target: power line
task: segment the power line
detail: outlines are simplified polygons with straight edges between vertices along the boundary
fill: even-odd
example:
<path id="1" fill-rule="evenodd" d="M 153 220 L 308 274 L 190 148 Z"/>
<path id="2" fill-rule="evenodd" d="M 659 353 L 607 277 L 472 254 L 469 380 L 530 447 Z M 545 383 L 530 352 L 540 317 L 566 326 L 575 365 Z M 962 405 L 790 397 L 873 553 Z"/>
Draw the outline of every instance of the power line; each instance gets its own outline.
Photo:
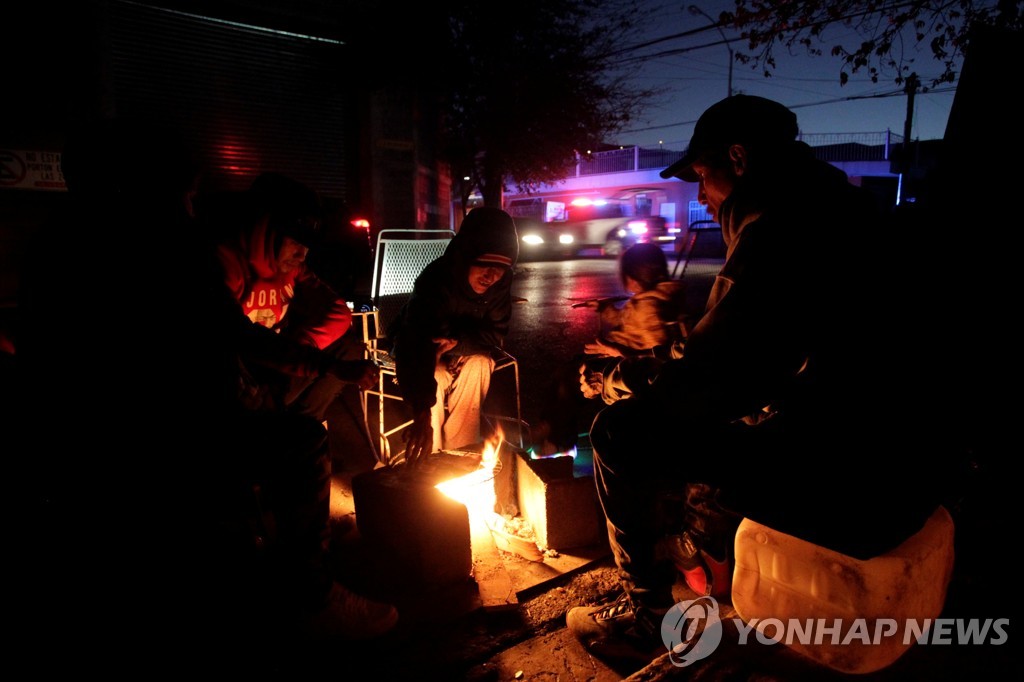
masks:
<path id="1" fill-rule="evenodd" d="M 645 55 L 640 55 L 623 59 L 615 63 L 620 66 L 638 62 L 645 62 L 649 60 L 669 56 L 673 56 L 720 45 L 724 45 L 729 42 L 725 40 L 720 40 L 712 42 L 706 43 L 698 45 L 672 49 Z"/>
<path id="2" fill-rule="evenodd" d="M 661 43 L 687 37 L 712 30 L 717 30 L 721 33 L 725 26 L 719 21 L 709 25 L 658 38 L 622 48 L 607 53 L 604 57 L 609 57 L 621 54 L 632 52 Z M 641 62 L 661 57 L 672 56 L 719 45 L 726 45 L 731 48 L 730 43 L 744 38 L 741 34 L 731 39 L 726 39 L 723 32 L 721 40 L 694 46 L 680 48 L 626 58 L 615 63 L 619 65 L 624 65 L 636 62 Z M 881 14 L 883 8 L 867 9 L 838 17 L 830 17 L 817 22 L 800 27 L 799 32 L 822 26 L 841 24 L 850 19 L 867 17 L 873 14 Z M 895 5 L 886 9 L 893 10 L 915 5 L 913 1 Z M 779 31 L 773 39 L 783 35 L 787 31 Z"/>
<path id="3" fill-rule="evenodd" d="M 728 38 L 721 28 L 730 26 L 719 21 L 697 28 L 642 42 L 614 51 L 609 55 L 622 56 L 614 62 L 619 66 L 636 65 L 653 62 L 658 59 L 691 53 L 697 50 L 725 46 L 731 50 L 730 43 L 736 40 L 743 40 L 741 32 L 734 38 Z M 901 89 L 897 91 L 864 94 L 818 100 L 795 105 L 789 108 L 798 109 L 838 103 L 907 96 L 905 90 Z M 664 43 L 704 33 L 710 30 L 718 30 L 721 39 L 709 40 L 700 44 L 659 50 L 642 54 L 636 53 L 655 46 L 667 47 Z M 669 124 L 630 129 L 618 133 L 625 135 L 669 129 L 694 124 L 696 120 Z M 846 17 L 828 18 L 819 24 L 842 24 L 844 19 L 863 17 L 878 13 L 878 11 L 862 10 Z M 955 92 L 955 86 L 939 89 L 934 88 L 919 94 L 940 94 Z M 772 80 L 778 81 L 793 80 L 776 76 Z M 901 3 L 895 7 L 910 6 L 914 3 Z M 779 38 L 786 32 L 782 31 L 774 37 Z M 807 29 L 812 27 L 808 25 L 801 28 Z M 730 72 L 732 65 L 732 59 L 730 59 Z"/>
<path id="4" fill-rule="evenodd" d="M 851 101 L 886 98 L 906 95 L 905 91 L 899 90 L 894 92 L 866 95 L 858 95 L 793 105 L 785 105 L 790 109 L 797 109 Z M 631 134 L 695 124 L 697 119 L 670 124 L 620 131 L 620 134 Z M 930 89 L 926 92 L 919 92 L 918 96 L 934 94 L 943 94 L 949 92 L 955 92 L 955 87 Z"/>

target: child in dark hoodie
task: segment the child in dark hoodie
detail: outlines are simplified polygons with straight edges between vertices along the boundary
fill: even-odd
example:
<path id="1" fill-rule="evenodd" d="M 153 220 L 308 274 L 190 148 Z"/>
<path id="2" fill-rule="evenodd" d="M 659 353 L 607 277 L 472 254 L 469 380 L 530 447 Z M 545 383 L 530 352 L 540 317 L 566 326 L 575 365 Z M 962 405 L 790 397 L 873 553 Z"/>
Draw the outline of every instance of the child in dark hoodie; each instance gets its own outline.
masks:
<path id="1" fill-rule="evenodd" d="M 501 209 L 482 207 L 471 210 L 443 255 L 425 268 L 414 285 L 414 292 L 391 329 L 399 390 L 413 412 L 413 422 L 405 432 L 406 460 L 412 462 L 431 452 L 468 446 L 481 441 L 481 408 L 489 388 L 494 362 L 492 351 L 502 346 L 509 329 L 512 305 L 511 290 L 512 271 L 518 256 L 518 237 L 513 219 Z"/>

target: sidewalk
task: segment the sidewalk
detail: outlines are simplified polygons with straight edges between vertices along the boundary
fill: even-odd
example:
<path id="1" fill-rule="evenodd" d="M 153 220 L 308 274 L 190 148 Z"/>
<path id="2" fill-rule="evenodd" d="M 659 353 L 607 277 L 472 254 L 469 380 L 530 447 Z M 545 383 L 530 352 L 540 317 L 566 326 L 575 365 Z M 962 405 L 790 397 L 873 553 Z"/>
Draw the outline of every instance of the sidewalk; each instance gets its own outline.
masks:
<path id="1" fill-rule="evenodd" d="M 407 679 L 413 675 L 455 680 L 590 680 L 597 682 L 689 679 L 709 682 L 756 681 L 851 680 L 851 676 L 823 668 L 782 645 L 739 645 L 736 631 L 727 629 L 725 639 L 713 655 L 686 667 L 676 666 L 667 654 L 643 664 L 626 665 L 599 660 L 588 653 L 565 626 L 565 613 L 572 607 L 599 603 L 617 590 L 618 582 L 613 562 L 606 551 L 577 569 L 517 590 L 517 608 L 496 613 L 479 608 L 479 595 L 471 582 L 446 591 L 402 592 L 400 586 L 377 583 L 373 589 L 391 591 L 403 617 L 396 631 L 379 642 L 336 649 L 337 657 L 375 679 Z M 1003 513 L 1007 502 L 986 497 L 987 482 L 981 480 L 971 494 L 950 510 L 957 525 L 957 561 L 942 618 L 1010 618 L 1017 581 L 994 565 L 997 547 L 992 519 Z M 1009 645 L 916 645 L 887 669 L 855 677 L 859 682 L 950 681 L 965 679 L 1013 679 L 1024 669 Z M 713 280 L 713 272 L 692 271 L 693 314 L 699 315 Z M 530 561 L 503 551 L 503 562 L 514 574 Z M 334 512 L 353 514 L 351 499 L 344 499 L 344 481 L 339 481 L 340 492 Z M 352 544 L 351 566 L 360 566 L 357 531 L 348 537 Z M 697 597 L 682 584 L 677 584 L 676 597 L 681 600 Z M 722 614 L 730 614 L 731 605 L 721 600 Z M 1004 594 L 1007 600 L 992 598 Z"/>
<path id="2" fill-rule="evenodd" d="M 618 589 L 617 574 L 606 546 L 581 566 L 561 573 L 553 569 L 540 581 L 534 572 L 546 567 L 506 551 L 500 554 L 505 567 L 517 580 L 514 609 L 496 612 L 481 608 L 480 595 L 473 580 L 444 590 L 409 590 L 414 581 L 398 567 L 398 578 L 372 572 L 373 561 L 362 552 L 357 529 L 346 537 L 346 558 L 337 567 L 341 578 L 395 602 L 401 614 L 397 630 L 379 641 L 331 647 L 323 674 L 360 671 L 367 679 L 404 680 L 421 677 L 479 682 L 526 680 L 652 681 L 686 679 L 707 682 L 788 682 L 792 681 L 869 682 L 996 680 L 1020 678 L 1024 668 L 1013 647 L 1005 645 L 934 645 L 913 647 L 890 667 L 876 673 L 853 676 L 830 671 L 794 653 L 784 646 L 739 646 L 733 629 L 712 656 L 686 667 L 675 666 L 666 654 L 645 664 L 614 664 L 592 657 L 565 626 L 565 614 L 571 607 L 601 603 Z M 988 479 L 983 471 L 950 510 L 956 524 L 956 561 L 943 618 L 1009 618 L 1015 611 L 1018 579 L 1002 557 L 1013 542 L 1013 526 L 999 519 L 1015 519 L 1011 499 L 991 493 L 1008 488 L 1008 481 Z M 686 272 L 689 314 L 696 320 L 701 314 L 720 262 L 697 267 L 695 261 Z M 339 478 L 333 511 L 337 515 L 354 515 L 354 503 L 345 490 L 352 473 Z M 519 356 L 523 385 L 546 380 L 529 357 Z M 689 599 L 696 596 L 677 583 L 677 599 Z M 319 647 L 306 660 L 307 666 L 325 658 Z M 282 661 L 281 672 L 290 674 L 295 658 Z M 730 604 L 722 602 L 723 613 L 729 613 Z M 870 504 L 870 491 L 865 491 L 865 502 Z"/>
<path id="3" fill-rule="evenodd" d="M 666 653 L 644 664 L 600 660 L 588 653 L 565 626 L 565 613 L 572 607 L 600 603 L 618 590 L 617 574 L 608 552 L 574 570 L 517 591 L 517 607 L 508 611 L 480 608 L 480 595 L 473 580 L 439 589 L 410 591 L 411 576 L 405 581 L 373 571 L 373 558 L 362 552 L 357 528 L 345 538 L 338 576 L 353 586 L 397 604 L 401 615 L 397 630 L 373 642 L 333 645 L 310 652 L 303 665 L 316 666 L 315 661 L 325 661 L 316 674 L 360 671 L 366 679 L 405 680 L 417 677 L 478 682 L 526 680 L 571 680 L 651 682 L 658 680 L 700 680 L 704 682 L 787 682 L 824 681 L 893 682 L 1015 679 L 1023 667 L 1010 645 L 915 645 L 891 666 L 875 673 L 851 676 L 827 669 L 780 644 L 768 646 L 750 641 L 740 646 L 737 630 L 726 621 L 735 614 L 727 600 L 718 600 L 726 634 L 713 655 L 682 668 Z M 968 561 L 954 576 L 943 618 L 1009 617 L 1011 609 L 1000 603 L 975 599 L 978 576 L 969 573 L 977 564 Z M 543 567 L 511 553 L 501 553 L 507 570 L 518 575 Z M 334 513 L 349 513 L 352 498 L 346 498 L 344 479 L 339 481 Z M 295 661 L 304 657 L 304 650 L 277 663 L 280 673 L 293 675 Z M 692 600 L 698 597 L 680 581 L 673 592 L 677 600 Z"/>

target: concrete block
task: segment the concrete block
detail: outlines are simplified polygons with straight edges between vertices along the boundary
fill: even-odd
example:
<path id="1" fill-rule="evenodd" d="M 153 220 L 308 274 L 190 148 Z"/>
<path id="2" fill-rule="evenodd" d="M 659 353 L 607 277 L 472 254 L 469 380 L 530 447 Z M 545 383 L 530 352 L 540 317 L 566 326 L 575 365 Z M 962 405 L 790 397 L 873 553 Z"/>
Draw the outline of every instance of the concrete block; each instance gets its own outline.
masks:
<path id="1" fill-rule="evenodd" d="M 378 469 L 357 475 L 352 482 L 357 525 L 361 536 L 365 541 L 403 567 L 403 576 L 426 586 L 451 584 L 469 579 L 472 573 L 472 554 L 468 511 L 464 505 L 449 498 L 433 487 L 444 478 L 436 475 L 434 471 L 418 471 L 396 467 Z"/>
<path id="2" fill-rule="evenodd" d="M 604 522 L 591 476 L 577 477 L 573 476 L 573 458 L 568 456 L 534 460 L 522 453 L 517 460 L 517 478 L 520 513 L 530 524 L 535 532 L 538 546 L 545 549 L 561 550 L 592 545 L 600 542 L 606 537 Z"/>

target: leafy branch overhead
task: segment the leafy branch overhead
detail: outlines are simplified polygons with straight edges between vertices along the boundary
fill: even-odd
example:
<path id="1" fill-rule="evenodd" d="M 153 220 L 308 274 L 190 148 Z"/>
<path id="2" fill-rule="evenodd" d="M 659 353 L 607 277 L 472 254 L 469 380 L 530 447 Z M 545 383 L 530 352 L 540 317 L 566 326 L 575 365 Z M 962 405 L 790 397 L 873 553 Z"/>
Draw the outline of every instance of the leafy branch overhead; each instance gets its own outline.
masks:
<path id="1" fill-rule="evenodd" d="M 791 52 L 802 50 L 811 55 L 829 54 L 842 59 L 839 81 L 845 85 L 852 73 L 866 72 L 874 83 L 886 76 L 902 85 L 919 66 L 914 65 L 915 56 L 922 47 L 941 67 L 942 71 L 931 79 L 931 86 L 954 82 L 972 27 L 978 25 L 1014 30 L 1022 29 L 1022 0 L 828 0 L 735 0 L 735 10 L 719 15 L 719 25 L 736 29 L 747 43 L 747 51 L 737 51 L 736 60 L 760 69 L 769 77 L 776 64 L 776 50 L 781 47 Z M 844 27 L 842 38 L 832 37 L 837 27 Z"/>
<path id="2" fill-rule="evenodd" d="M 636 39 L 639 10 L 634 0 L 522 0 L 498 13 L 486 3 L 458 0 L 450 5 L 446 73 L 449 77 L 444 97 L 446 154 L 453 162 L 453 175 L 472 178 L 466 185 L 480 187 L 487 203 L 498 203 L 502 184 L 513 179 L 523 188 L 561 180 L 580 154 L 595 148 L 634 120 L 652 95 L 615 68 L 616 50 Z"/>

